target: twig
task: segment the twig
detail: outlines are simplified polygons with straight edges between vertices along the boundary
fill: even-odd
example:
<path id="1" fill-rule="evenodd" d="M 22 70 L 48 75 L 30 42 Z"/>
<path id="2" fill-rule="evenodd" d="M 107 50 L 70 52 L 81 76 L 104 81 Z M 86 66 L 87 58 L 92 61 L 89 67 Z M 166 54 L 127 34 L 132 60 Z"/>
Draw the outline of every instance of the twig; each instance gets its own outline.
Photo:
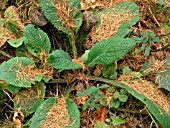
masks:
<path id="1" fill-rule="evenodd" d="M 115 82 L 115 81 L 103 78 L 94 76 L 90 76 L 89 79 L 90 80 L 100 81 L 105 83 L 112 84 L 119 87 L 123 87 L 124 85 L 118 82 Z"/>
<path id="2" fill-rule="evenodd" d="M 156 127 L 157 128 L 158 128 L 158 125 L 153 117 L 147 108 L 146 109 L 153 122 L 155 123 Z"/>
<path id="3" fill-rule="evenodd" d="M 149 5 L 148 9 L 154 20 L 157 24 L 159 27 L 160 25 L 158 21 L 152 12 L 150 8 L 150 7 Z"/>
<path id="4" fill-rule="evenodd" d="M 0 53 L 5 56 L 9 58 L 13 58 L 14 57 L 8 54 L 2 50 L 0 48 Z"/>
<path id="5" fill-rule="evenodd" d="M 64 79 L 52 79 L 54 80 L 47 82 L 50 83 L 66 83 L 68 82 Z"/>
<path id="6" fill-rule="evenodd" d="M 4 90 L 3 91 L 9 98 L 12 102 L 14 102 L 10 95 L 9 94 L 9 93 Z"/>
<path id="7" fill-rule="evenodd" d="M 140 110 L 132 110 L 119 108 L 118 111 L 131 113 L 134 114 L 146 114 L 147 115 L 148 114 L 146 110 L 138 111 Z"/>

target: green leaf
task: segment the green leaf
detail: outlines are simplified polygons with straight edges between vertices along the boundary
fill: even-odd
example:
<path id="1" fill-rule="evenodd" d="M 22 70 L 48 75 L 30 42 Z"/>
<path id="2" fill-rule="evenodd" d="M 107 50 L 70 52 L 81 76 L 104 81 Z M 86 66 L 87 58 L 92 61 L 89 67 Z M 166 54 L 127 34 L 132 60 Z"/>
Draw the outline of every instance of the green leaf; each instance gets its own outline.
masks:
<path id="1" fill-rule="evenodd" d="M 118 99 L 120 95 L 120 93 L 116 91 L 113 96 L 114 99 Z"/>
<path id="2" fill-rule="evenodd" d="M 133 2 L 123 2 L 119 4 L 118 4 L 115 6 L 113 6 L 110 8 L 105 9 L 101 11 L 101 12 L 97 14 L 98 20 L 98 21 L 94 28 L 92 32 L 92 42 L 97 43 L 96 41 L 101 41 L 101 40 L 110 38 L 116 35 L 123 38 L 124 37 L 131 31 L 131 26 L 135 25 L 139 19 L 139 9 L 137 5 Z"/>
<path id="3" fill-rule="evenodd" d="M 85 103 L 82 108 L 84 110 L 86 110 L 88 108 L 88 104 L 91 102 L 92 98 L 90 97 Z"/>
<path id="4" fill-rule="evenodd" d="M 133 2 L 125 2 L 121 3 L 114 7 L 116 9 L 117 9 L 118 12 L 126 12 L 124 11 L 128 12 L 128 10 L 130 15 L 130 13 L 135 15 L 132 17 L 131 16 L 131 20 L 128 20 L 128 22 L 123 23 L 118 30 L 117 34 L 122 37 L 127 35 L 131 30 L 131 26 L 135 25 L 138 21 L 140 16 L 139 11 L 139 9 L 137 5 Z"/>
<path id="5" fill-rule="evenodd" d="M 97 124 L 95 124 L 94 128 L 110 128 L 106 123 L 102 122 L 97 122 Z"/>
<path id="6" fill-rule="evenodd" d="M 18 92 L 20 92 L 18 91 L 22 88 L 20 87 L 18 87 L 10 84 L 4 83 L 0 83 L 0 90 L 4 90 L 5 89 L 9 91 L 10 93 L 15 94 Z"/>
<path id="7" fill-rule="evenodd" d="M 16 35 L 18 38 L 20 36 L 19 31 L 17 28 L 17 24 L 18 25 L 16 21 L 11 20 L 7 22 L 6 23 L 6 28 Z"/>
<path id="8" fill-rule="evenodd" d="M 88 57 L 88 52 L 89 54 L 90 50 L 86 50 L 84 54 L 81 56 L 80 61 L 83 62 L 87 61 Z"/>
<path id="9" fill-rule="evenodd" d="M 124 120 L 120 119 L 119 118 L 115 116 L 111 116 L 113 126 L 117 126 L 118 125 L 126 123 L 125 122 Z"/>
<path id="10" fill-rule="evenodd" d="M 80 4 L 79 0 L 61 0 L 57 2 L 53 2 L 53 0 L 38 0 L 40 6 L 42 10 L 42 11 L 47 19 L 59 30 L 63 31 L 63 32 L 68 34 L 71 35 L 70 30 L 74 30 L 76 32 L 78 31 L 82 23 L 82 14 L 80 10 Z M 67 11 L 64 7 L 63 9 L 62 6 L 66 6 L 67 7 Z M 55 8 L 60 5 L 60 7 L 59 8 Z M 66 16 L 65 12 L 69 14 Z M 69 10 L 71 11 L 68 11 Z"/>
<path id="11" fill-rule="evenodd" d="M 90 102 L 90 110 L 94 110 L 95 106 L 95 102 L 93 98 L 92 98 Z"/>
<path id="12" fill-rule="evenodd" d="M 103 40 L 94 45 L 94 46 L 90 51 L 88 55 L 87 66 L 93 67 L 95 64 L 107 65 L 111 64 L 116 60 L 120 59 L 125 55 L 134 47 L 135 47 L 136 43 L 133 39 L 127 38 L 122 38 L 118 36 L 115 36 L 115 37 L 107 39 L 108 40 Z"/>
<path id="13" fill-rule="evenodd" d="M 122 94 L 126 95 L 127 93 L 127 91 L 125 89 L 121 88 L 120 90 L 120 94 Z"/>
<path id="14" fill-rule="evenodd" d="M 56 102 L 56 98 L 50 97 L 52 98 L 49 98 L 41 104 L 37 110 L 32 118 L 30 126 L 30 128 L 40 128 L 43 126 L 39 126 L 45 121 L 49 121 L 46 118 L 47 114 L 48 115 L 51 108 Z M 80 113 L 76 105 L 72 99 L 67 98 L 66 100 L 68 113 L 70 117 L 70 121 L 71 121 L 69 126 L 66 126 L 66 128 L 79 128 L 80 126 Z M 52 108 L 54 109 L 54 110 L 59 108 L 56 107 Z M 56 115 L 60 113 L 53 113 L 51 114 L 56 114 Z M 52 117 L 50 119 L 54 121 Z M 63 109 L 65 109 L 64 107 Z M 55 120 L 55 117 L 54 118 Z"/>
<path id="15" fill-rule="evenodd" d="M 110 108 L 115 108 L 115 109 L 119 108 L 120 104 L 120 101 L 115 101 L 115 100 L 110 103 Z"/>
<path id="16" fill-rule="evenodd" d="M 126 102 L 128 100 L 128 96 L 123 94 L 122 93 L 119 97 L 119 101 L 122 102 Z"/>
<path id="17" fill-rule="evenodd" d="M 145 56 L 149 56 L 150 52 L 150 45 L 148 45 L 145 50 L 144 54 Z"/>
<path id="18" fill-rule="evenodd" d="M 0 66 L 0 80 L 4 81 L 9 84 L 11 84 L 15 86 L 24 87 L 31 87 L 31 84 L 34 84 L 36 80 L 37 81 L 40 81 L 41 79 L 41 74 L 39 74 L 36 72 L 34 72 L 35 68 L 34 69 L 35 65 L 33 61 L 25 57 L 16 57 L 11 59 L 6 62 L 3 62 Z"/>
<path id="19" fill-rule="evenodd" d="M 26 49 L 25 45 L 23 45 L 19 46 L 16 50 L 16 56 L 19 57 L 28 57 L 25 55 L 30 53 L 29 52 L 27 48 Z M 31 53 L 31 55 L 32 55 L 32 54 Z"/>
<path id="20" fill-rule="evenodd" d="M 114 79 L 118 76 L 117 75 L 116 69 L 114 65 L 108 65 L 103 67 L 105 68 L 102 70 L 102 76 L 106 77 L 104 78 Z"/>
<path id="21" fill-rule="evenodd" d="M 107 92 L 108 91 L 109 92 L 115 92 L 116 90 L 116 86 L 115 86 L 108 88 Z"/>
<path id="22" fill-rule="evenodd" d="M 4 16 L 8 18 L 13 18 L 18 16 L 17 9 L 15 6 L 12 6 L 8 7 L 5 11 Z"/>
<path id="23" fill-rule="evenodd" d="M 5 24 L 5 20 L 0 18 L 0 25 L 2 28 Z"/>
<path id="24" fill-rule="evenodd" d="M 24 37 L 20 37 L 22 38 L 9 40 L 7 42 L 13 47 L 17 48 L 22 45 L 23 42 L 25 38 Z"/>
<path id="25" fill-rule="evenodd" d="M 83 93 L 77 93 L 76 96 L 85 96 L 90 95 L 99 91 L 99 89 L 95 87 L 89 87 L 91 88 L 87 88 Z"/>
<path id="26" fill-rule="evenodd" d="M 21 112 L 22 111 L 25 117 L 26 116 L 27 116 L 31 114 L 36 111 L 38 107 L 42 104 L 44 100 L 43 99 L 45 96 L 45 86 L 42 82 L 37 85 L 33 86 L 32 88 L 23 90 L 16 94 L 13 100 L 14 100 L 14 110 L 16 110 L 20 108 L 22 108 Z"/>
<path id="27" fill-rule="evenodd" d="M 122 70 L 123 70 L 123 74 L 130 74 L 131 72 L 131 70 L 129 66 L 125 66 Z"/>
<path id="28" fill-rule="evenodd" d="M 99 101 L 102 106 L 106 106 L 107 104 L 106 98 L 101 98 Z"/>
<path id="29" fill-rule="evenodd" d="M 40 124 L 46 119 L 47 114 L 49 110 L 52 106 L 55 102 L 56 104 L 56 98 L 50 97 L 52 98 L 49 98 L 42 103 L 37 110 L 33 116 L 31 120 L 30 128 L 40 128 Z"/>
<path id="30" fill-rule="evenodd" d="M 96 88 L 102 89 L 110 86 L 107 84 L 102 84 Z"/>
<path id="31" fill-rule="evenodd" d="M 25 25 L 24 32 L 24 36 L 25 38 L 24 43 L 26 47 L 30 53 L 37 57 L 39 57 L 41 52 L 45 51 L 46 54 L 49 54 L 51 46 L 51 44 L 47 34 L 40 29 L 39 28 L 37 29 L 33 26 L 35 25 L 30 24 L 26 26 Z"/>
<path id="32" fill-rule="evenodd" d="M 56 50 L 52 52 L 47 59 L 48 64 L 55 68 L 55 69 L 60 70 L 74 70 L 80 68 L 80 65 L 76 64 L 73 63 L 71 57 L 67 54 L 69 53 L 67 53 L 62 50 Z"/>
<path id="33" fill-rule="evenodd" d="M 13 85 L 8 85 L 7 88 L 7 90 L 13 94 L 14 94 L 18 93 L 21 88 L 22 87 L 18 87 Z"/>
<path id="34" fill-rule="evenodd" d="M 67 108 L 69 116 L 70 116 L 72 124 L 71 122 L 71 126 L 66 126 L 66 128 L 80 128 L 80 113 L 77 106 L 73 100 L 69 98 L 66 99 L 67 104 Z"/>

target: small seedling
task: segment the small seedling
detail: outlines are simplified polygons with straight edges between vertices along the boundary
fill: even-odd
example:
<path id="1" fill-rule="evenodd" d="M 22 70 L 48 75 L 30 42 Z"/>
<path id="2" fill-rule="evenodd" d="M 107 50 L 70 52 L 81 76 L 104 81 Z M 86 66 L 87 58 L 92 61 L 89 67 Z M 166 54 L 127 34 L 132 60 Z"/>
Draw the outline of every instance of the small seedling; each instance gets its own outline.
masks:
<path id="1" fill-rule="evenodd" d="M 128 99 L 128 96 L 126 94 L 128 93 L 123 89 L 121 89 L 120 92 L 116 91 L 113 96 L 112 99 L 112 100 L 109 107 L 111 108 L 115 108 L 115 109 L 119 108 L 119 106 L 124 104 Z"/>
<path id="2" fill-rule="evenodd" d="M 140 43 L 143 42 L 143 43 L 140 49 L 135 51 L 134 54 L 136 53 L 143 52 L 141 51 L 145 50 L 144 54 L 145 56 L 149 56 L 150 52 L 150 48 L 151 44 L 156 43 L 154 42 L 159 42 L 163 43 L 163 40 L 159 39 L 157 36 L 152 33 L 152 32 L 149 31 L 145 33 L 141 32 L 143 33 L 141 33 L 142 37 L 137 39 L 136 41 Z"/>
<path id="3" fill-rule="evenodd" d="M 98 100 L 99 97 L 102 98 L 105 96 L 103 94 L 99 94 L 100 89 L 108 87 L 108 85 L 106 84 L 101 85 L 101 87 L 98 83 L 97 87 L 92 87 L 88 88 L 82 93 L 77 93 L 77 96 L 90 96 L 88 100 L 87 100 L 83 106 L 83 110 L 86 110 L 88 107 L 89 102 L 90 104 L 90 108 L 92 111 L 95 107 L 96 109 L 100 107 L 95 103 L 95 100 Z"/>

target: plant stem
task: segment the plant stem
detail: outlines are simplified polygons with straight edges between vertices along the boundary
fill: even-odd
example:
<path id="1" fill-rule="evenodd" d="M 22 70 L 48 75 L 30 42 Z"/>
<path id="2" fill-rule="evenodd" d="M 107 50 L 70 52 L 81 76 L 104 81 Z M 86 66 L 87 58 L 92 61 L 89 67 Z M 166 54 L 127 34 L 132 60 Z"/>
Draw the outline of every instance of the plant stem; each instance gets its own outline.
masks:
<path id="1" fill-rule="evenodd" d="M 9 58 L 13 58 L 14 57 L 8 54 L 2 50 L 0 48 L 0 53 L 5 56 Z"/>
<path id="2" fill-rule="evenodd" d="M 124 85 L 118 82 L 115 82 L 115 81 L 103 78 L 94 76 L 90 76 L 89 79 L 92 80 L 99 81 L 110 84 L 120 87 L 123 87 Z"/>
<path id="3" fill-rule="evenodd" d="M 147 111 L 153 122 L 155 123 L 156 127 L 157 128 L 158 128 L 158 125 L 153 117 L 148 109 L 146 108 Z"/>
<path id="4" fill-rule="evenodd" d="M 69 30 L 70 34 L 69 37 L 70 35 L 70 41 L 72 46 L 73 56 L 75 60 L 77 57 L 77 50 L 75 42 L 77 42 L 75 40 L 75 36 L 73 30 Z"/>
<path id="5" fill-rule="evenodd" d="M 47 82 L 50 83 L 66 83 L 68 82 L 64 79 L 52 79 L 54 80 Z"/>

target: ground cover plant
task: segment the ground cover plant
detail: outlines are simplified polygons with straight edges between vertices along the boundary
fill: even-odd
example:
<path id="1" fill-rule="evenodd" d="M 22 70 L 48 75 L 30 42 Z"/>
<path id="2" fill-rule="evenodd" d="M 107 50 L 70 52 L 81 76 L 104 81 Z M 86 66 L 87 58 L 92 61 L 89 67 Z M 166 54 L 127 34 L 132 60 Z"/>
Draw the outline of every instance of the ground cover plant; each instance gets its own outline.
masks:
<path id="1" fill-rule="evenodd" d="M 0 4 L 0 51 L 1 55 L 0 60 L 0 127 L 9 128 L 15 127 L 18 128 L 77 128 L 110 128 L 114 127 L 119 128 L 166 128 L 170 127 L 170 51 L 170 2 L 167 0 L 154 1 L 142 0 L 126 0 L 118 1 L 108 0 L 104 1 L 100 0 L 31 0 L 27 1 L 23 0 L 15 0 L 7 1 L 3 0 Z"/>

